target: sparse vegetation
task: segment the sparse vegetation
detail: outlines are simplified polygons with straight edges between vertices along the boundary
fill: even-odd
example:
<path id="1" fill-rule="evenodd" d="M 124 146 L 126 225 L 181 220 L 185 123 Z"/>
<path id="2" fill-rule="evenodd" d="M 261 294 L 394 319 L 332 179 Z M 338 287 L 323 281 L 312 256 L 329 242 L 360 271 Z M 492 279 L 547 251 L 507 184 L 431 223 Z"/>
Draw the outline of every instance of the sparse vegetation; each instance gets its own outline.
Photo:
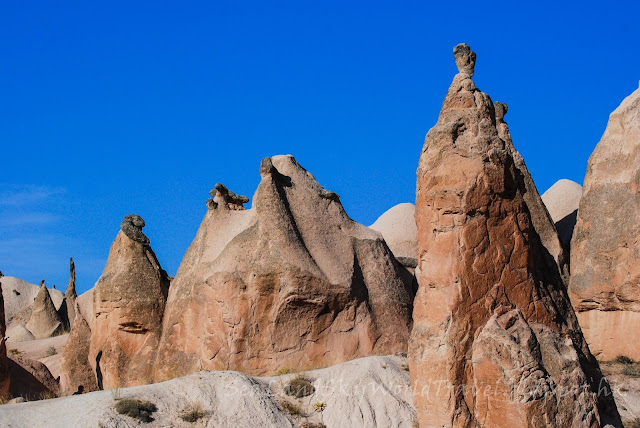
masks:
<path id="1" fill-rule="evenodd" d="M 276 375 L 283 375 L 292 373 L 293 371 L 291 368 L 287 367 L 280 369 L 277 372 L 276 370 Z"/>
<path id="2" fill-rule="evenodd" d="M 625 366 L 622 371 L 623 374 L 630 377 L 634 377 L 635 378 L 640 377 L 640 364 L 634 363 L 635 364 Z"/>
<path id="3" fill-rule="evenodd" d="M 57 395 L 51 391 L 48 390 L 39 394 L 38 393 L 36 400 L 45 400 L 50 399 L 57 398 Z"/>
<path id="4" fill-rule="evenodd" d="M 52 356 L 57 354 L 58 353 L 57 349 L 53 346 L 50 346 L 46 351 L 46 356 Z"/>
<path id="5" fill-rule="evenodd" d="M 403 370 L 409 372 L 409 365 L 406 363 L 402 363 L 400 367 Z"/>
<path id="6" fill-rule="evenodd" d="M 278 404 L 282 409 L 284 411 L 288 414 L 292 416 L 304 416 L 301 407 L 297 404 L 285 400 L 281 400 Z"/>
<path id="7" fill-rule="evenodd" d="M 626 356 L 622 355 L 618 355 L 614 360 L 616 362 L 621 364 L 628 365 L 634 364 L 634 361 L 630 358 Z"/>
<path id="8" fill-rule="evenodd" d="M 293 396 L 297 398 L 307 397 L 315 392 L 315 388 L 310 381 L 306 379 L 303 375 L 299 375 L 294 378 L 285 386 L 284 391 L 287 395 Z"/>
<path id="9" fill-rule="evenodd" d="M 299 426 L 302 428 L 326 428 L 326 425 L 322 423 L 305 422 Z"/>
<path id="10" fill-rule="evenodd" d="M 152 415 L 157 409 L 156 405 L 148 401 L 132 398 L 122 399 L 118 400 L 115 406 L 115 409 L 117 413 L 128 416 L 146 423 L 153 421 Z"/>
<path id="11" fill-rule="evenodd" d="M 117 401 L 122 399 L 121 392 L 122 391 L 118 388 L 115 388 L 111 390 L 111 394 L 114 401 Z"/>
<path id="12" fill-rule="evenodd" d="M 314 405 L 314 411 L 317 412 L 323 412 L 326 408 L 326 402 L 316 402 Z"/>
<path id="13" fill-rule="evenodd" d="M 417 420 L 413 420 L 412 423 L 412 428 L 419 428 L 419 424 Z"/>
<path id="14" fill-rule="evenodd" d="M 203 408 L 202 403 L 199 401 L 188 405 L 182 410 L 180 414 L 180 418 L 185 421 L 190 423 L 194 423 L 203 418 L 207 416 L 207 412 Z"/>
<path id="15" fill-rule="evenodd" d="M 15 348 L 9 349 L 9 354 L 14 356 L 18 357 L 22 356 L 22 352 Z"/>

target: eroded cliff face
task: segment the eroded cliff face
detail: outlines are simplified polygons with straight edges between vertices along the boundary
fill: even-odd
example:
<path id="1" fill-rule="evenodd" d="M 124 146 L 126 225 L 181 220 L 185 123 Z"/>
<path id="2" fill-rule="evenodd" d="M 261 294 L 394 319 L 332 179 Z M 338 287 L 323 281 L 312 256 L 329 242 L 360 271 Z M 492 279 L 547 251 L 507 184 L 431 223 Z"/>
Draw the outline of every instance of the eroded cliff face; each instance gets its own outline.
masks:
<path id="1" fill-rule="evenodd" d="M 496 116 L 496 108 L 488 95 L 478 90 L 471 78 L 476 56 L 465 44 L 453 49 L 459 71 L 446 95 L 437 124 L 427 134 L 417 173 L 416 220 L 418 231 L 418 289 L 413 314 L 414 324 L 409 346 L 409 357 L 415 403 L 421 427 L 440 426 L 472 427 L 552 426 L 593 427 L 609 423 L 620 426 L 620 419 L 611 396 L 603 393 L 607 385 L 583 338 L 554 255 L 544 245 L 533 218 L 536 207 L 530 206 L 525 194 L 536 189 L 526 188 L 527 173 L 515 160 L 506 128 L 500 129 L 501 115 Z"/>
<path id="2" fill-rule="evenodd" d="M 637 345 L 640 337 L 640 89 L 636 89 L 611 115 L 605 133 L 589 159 L 582 197 L 579 207 L 571 245 L 571 266 L 570 295 L 590 346 L 599 359 L 608 360 L 622 354 L 640 361 L 640 349 Z"/>
<path id="3" fill-rule="evenodd" d="M 141 232 L 144 222 L 138 215 L 125 216 L 120 231 L 112 244 L 106 266 L 94 289 L 94 322 L 92 327 L 89 354 L 89 362 L 96 376 L 97 386 L 101 389 L 105 389 L 149 383 L 152 379 L 152 362 L 160 337 L 163 315 L 170 281 L 166 273 L 161 267 L 149 244 L 149 239 Z M 74 328 L 83 329 L 85 334 L 77 332 L 78 339 L 85 338 L 89 323 L 74 323 Z"/>
<path id="4" fill-rule="evenodd" d="M 252 210 L 243 210 L 242 205 L 247 200 L 218 185 L 207 204 L 209 208 L 194 240 L 184 258 L 170 289 L 156 368 L 156 381 L 204 369 L 230 369 L 258 375 L 272 373 L 282 368 L 305 369 L 335 364 L 362 356 L 390 354 L 406 350 L 411 320 L 411 278 L 398 262 L 377 233 L 351 220 L 342 207 L 338 195 L 325 189 L 290 155 L 263 159 L 260 171 L 262 179 L 255 194 Z"/>
<path id="5" fill-rule="evenodd" d="M 4 399 L 8 398 L 10 389 L 9 362 L 7 356 L 7 350 L 5 340 L 6 327 L 5 320 L 4 298 L 1 285 L 2 279 L 2 273 L 0 273 L 0 398 Z"/>

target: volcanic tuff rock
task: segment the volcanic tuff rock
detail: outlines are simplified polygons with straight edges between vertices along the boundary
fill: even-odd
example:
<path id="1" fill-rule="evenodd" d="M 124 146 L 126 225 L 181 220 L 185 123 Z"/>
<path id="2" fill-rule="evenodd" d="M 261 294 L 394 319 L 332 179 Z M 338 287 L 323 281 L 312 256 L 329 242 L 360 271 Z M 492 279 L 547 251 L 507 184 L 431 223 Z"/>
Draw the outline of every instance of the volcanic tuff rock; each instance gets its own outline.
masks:
<path id="1" fill-rule="evenodd" d="M 561 179 L 552 185 L 542 196 L 543 201 L 555 224 L 561 243 L 565 248 L 569 248 L 570 243 L 577 218 L 577 212 L 582 195 L 582 185 L 566 179 Z"/>
<path id="2" fill-rule="evenodd" d="M 517 169 L 523 186 L 523 198 L 531 217 L 532 223 L 534 228 L 546 250 L 553 256 L 566 282 L 568 280 L 569 270 L 567 265 L 569 261 L 560 240 L 552 218 L 548 212 L 534 182 L 522 156 L 515 148 L 510 135 L 508 126 L 503 117 L 507 114 L 508 107 L 505 103 L 497 102 L 494 104 L 495 112 L 496 126 L 499 138 L 504 142 L 506 147 L 514 161 L 514 165 Z"/>
<path id="3" fill-rule="evenodd" d="M 0 399 L 8 398 L 10 385 L 9 370 L 9 364 L 7 356 L 7 350 L 5 340 L 5 333 L 6 329 L 5 322 L 5 315 L 3 294 L 1 284 L 2 280 L 2 275 L 0 272 Z"/>
<path id="4" fill-rule="evenodd" d="M 271 373 L 283 368 L 304 369 L 334 364 L 363 356 L 401 352 L 406 349 L 411 319 L 411 283 L 402 279 L 402 268 L 378 234 L 348 217 L 335 193 L 324 189 L 291 155 L 263 159 L 260 169 L 261 179 L 250 210 L 239 210 L 237 204 L 218 191 L 207 211 L 195 238 L 185 255 L 170 289 L 156 368 L 156 381 L 204 369 L 230 369 L 252 374 Z"/>
<path id="5" fill-rule="evenodd" d="M 521 170 L 518 166 L 504 131 L 497 128 L 500 123 L 490 97 L 475 87 L 468 68 L 460 68 L 445 98 L 437 124 L 427 134 L 417 173 L 416 217 L 418 232 L 418 268 L 416 274 L 420 285 L 413 312 L 414 325 L 409 346 L 409 357 L 415 403 L 421 427 L 438 426 L 470 427 L 555 426 L 571 427 L 600 426 L 605 423 L 621 424 L 612 396 L 598 393 L 608 387 L 583 338 L 557 266 L 536 232 L 525 194 L 528 190 Z M 476 58 L 468 50 L 457 47 L 455 51 Z"/>
<path id="6" fill-rule="evenodd" d="M 381 233 L 385 241 L 393 253 L 398 258 L 408 258 L 415 259 L 417 252 L 417 230 L 415 222 L 415 206 L 411 203 L 401 203 L 391 208 L 381 215 L 369 228 Z"/>
<path id="7" fill-rule="evenodd" d="M 31 316 L 25 327 L 33 334 L 36 339 L 50 337 L 63 332 L 64 326 L 54 305 L 48 290 L 43 281 L 42 282 L 40 288 L 31 308 Z"/>
<path id="8" fill-rule="evenodd" d="M 636 89 L 611 115 L 603 136 L 590 157 L 584 182 L 584 190 L 578 211 L 577 220 L 571 244 L 571 264 L 572 272 L 569 293 L 588 341 L 595 354 L 601 359 L 611 359 L 618 355 L 625 355 L 640 361 L 640 255 L 640 89 Z"/>
<path id="9" fill-rule="evenodd" d="M 78 309 L 69 337 L 67 344 L 64 349 L 60 380 L 60 388 L 63 395 L 70 395 L 76 391 L 81 384 L 86 392 L 94 391 L 98 389 L 96 376 L 89 361 L 89 357 L 91 337 L 91 331 L 87 322 Z"/>
<path id="10" fill-rule="evenodd" d="M 76 314 L 75 305 L 76 307 L 76 300 L 77 296 L 75 286 L 75 264 L 72 257 L 70 259 L 70 279 L 67 287 L 65 291 L 65 304 L 66 308 L 69 327 L 73 325 Z"/>
<path id="11" fill-rule="evenodd" d="M 152 249 L 148 244 L 149 240 L 142 232 L 144 222 L 138 215 L 128 215 L 122 223 L 120 231 L 112 244 L 106 266 L 94 289 L 94 310 L 95 318 L 91 338 L 89 361 L 96 375 L 98 388 L 110 388 L 142 384 L 150 382 L 152 355 L 158 344 L 169 283 L 168 275 L 161 267 Z M 77 324 L 86 332 L 86 325 L 73 323 L 75 328 Z M 70 339 L 69 345 L 72 349 L 81 345 L 73 344 Z"/>

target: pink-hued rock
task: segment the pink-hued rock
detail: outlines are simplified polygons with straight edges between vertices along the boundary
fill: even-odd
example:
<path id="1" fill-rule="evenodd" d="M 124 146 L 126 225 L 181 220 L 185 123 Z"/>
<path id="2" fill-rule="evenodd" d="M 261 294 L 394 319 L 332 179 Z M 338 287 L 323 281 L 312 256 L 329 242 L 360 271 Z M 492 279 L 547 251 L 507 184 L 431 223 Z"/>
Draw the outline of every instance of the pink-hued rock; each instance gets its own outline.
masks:
<path id="1" fill-rule="evenodd" d="M 580 321 L 585 324 L 585 337 L 599 359 L 608 360 L 622 354 L 640 361 L 640 326 L 637 322 L 640 312 L 640 89 L 636 89 L 611 115 L 604 134 L 589 159 L 584 185 L 571 245 L 571 276 L 569 292 Z"/>
<path id="2" fill-rule="evenodd" d="M 87 322 L 81 314 L 79 310 L 75 310 L 76 315 L 71 330 L 67 344 L 64 350 L 60 378 L 60 387 L 62 395 L 70 395 L 77 391 L 79 386 L 82 385 L 85 392 L 98 391 L 98 387 L 96 375 L 89 361 L 89 357 L 91 337 L 91 331 Z"/>
<path id="3" fill-rule="evenodd" d="M 99 389 L 106 389 L 144 384 L 151 382 L 153 356 L 157 348 L 162 325 L 162 319 L 169 286 L 169 280 L 148 243 L 148 239 L 141 230 L 145 223 L 138 215 L 128 215 L 122 223 L 120 231 L 112 244 L 106 266 L 94 289 L 94 324 L 91 335 L 89 361 L 94 371 Z M 81 324 L 82 332 L 78 332 L 79 339 L 85 338 L 88 325 Z M 76 345 L 70 339 L 68 347 L 83 346 Z"/>
<path id="4" fill-rule="evenodd" d="M 515 159 L 508 132 L 490 97 L 476 88 L 469 68 L 476 58 L 470 49 L 458 46 L 454 51 L 459 70 L 445 98 L 437 124 L 427 134 L 417 170 L 416 219 L 418 231 L 418 266 L 416 273 L 419 285 L 413 312 L 414 323 L 409 346 L 409 358 L 414 398 L 420 426 L 491 427 L 531 426 L 598 427 L 608 423 L 620 426 L 620 419 L 611 395 L 597 394 L 608 387 L 582 335 L 554 255 L 545 246 L 533 217 L 536 208 L 525 194 L 536 189 L 527 187 L 526 169 Z"/>
<path id="5" fill-rule="evenodd" d="M 411 278 L 403 278 L 403 269 L 377 233 L 349 218 L 335 193 L 326 190 L 291 156 L 276 156 L 263 159 L 260 170 L 262 179 L 254 196 L 253 208 L 243 210 L 243 201 L 224 192 L 216 191 L 196 236 L 184 257 L 170 290 L 164 321 L 163 335 L 156 364 L 156 381 L 205 369 L 229 369 L 260 375 L 272 373 L 282 368 L 307 369 L 330 365 L 369 355 L 382 355 L 406 351 L 411 321 Z"/>

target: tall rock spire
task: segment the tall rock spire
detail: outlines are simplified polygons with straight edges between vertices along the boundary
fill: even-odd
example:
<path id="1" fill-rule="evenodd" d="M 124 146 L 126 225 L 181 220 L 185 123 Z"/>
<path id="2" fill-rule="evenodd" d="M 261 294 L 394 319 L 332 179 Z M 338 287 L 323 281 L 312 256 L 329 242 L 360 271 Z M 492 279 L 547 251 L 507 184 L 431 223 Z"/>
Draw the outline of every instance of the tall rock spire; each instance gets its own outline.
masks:
<path id="1" fill-rule="evenodd" d="M 98 388 L 103 389 L 144 384 L 151 382 L 152 356 L 157 347 L 161 329 L 164 309 L 169 286 L 169 279 L 166 273 L 161 267 L 142 230 L 145 224 L 143 219 L 136 215 L 127 215 L 121 225 L 121 230 L 117 235 L 111 247 L 106 266 L 94 289 L 94 311 L 95 319 L 91 337 L 89 360 L 95 372 Z M 86 331 L 88 325 L 78 325 Z"/>
<path id="2" fill-rule="evenodd" d="M 426 136 L 417 172 L 416 217 L 418 232 L 418 268 L 416 274 L 419 284 L 413 312 L 414 325 L 409 346 L 409 357 L 415 402 L 421 427 L 437 426 L 480 427 L 545 426 L 594 427 L 609 423 L 620 426 L 620 419 L 609 391 L 600 371 L 584 340 L 554 258 L 544 246 L 532 218 L 533 207 L 527 205 L 524 171 L 519 169 L 506 134 L 498 128 L 495 106 L 488 95 L 477 89 L 472 79 L 476 57 L 467 45 L 457 45 L 454 54 L 459 71 L 446 95 L 438 121 Z"/>
<path id="3" fill-rule="evenodd" d="M 73 258 L 70 258 L 70 279 L 67 287 L 65 293 L 65 299 L 69 326 L 70 328 L 73 324 L 76 314 L 75 310 L 77 294 L 76 295 L 75 280 L 76 280 L 75 265 Z"/>

